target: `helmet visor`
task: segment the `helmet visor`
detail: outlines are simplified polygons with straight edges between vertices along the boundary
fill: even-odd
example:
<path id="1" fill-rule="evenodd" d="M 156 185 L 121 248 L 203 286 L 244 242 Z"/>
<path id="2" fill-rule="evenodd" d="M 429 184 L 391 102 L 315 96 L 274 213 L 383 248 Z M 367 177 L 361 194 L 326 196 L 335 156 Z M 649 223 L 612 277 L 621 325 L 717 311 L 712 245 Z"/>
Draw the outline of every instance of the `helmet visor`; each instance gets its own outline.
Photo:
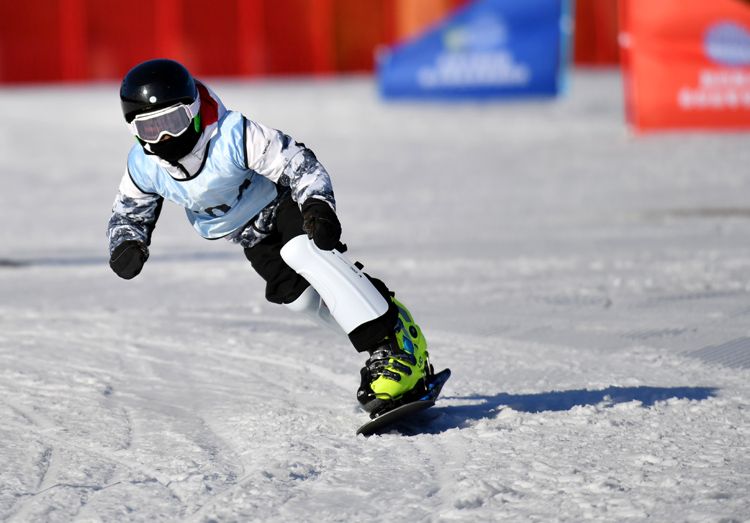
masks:
<path id="1" fill-rule="evenodd" d="M 130 124 L 131 132 L 140 139 L 148 143 L 158 143 L 166 134 L 175 137 L 179 136 L 187 130 L 193 119 L 198 114 L 200 107 L 200 102 L 198 97 L 191 105 L 179 104 L 155 111 L 136 116 Z"/>

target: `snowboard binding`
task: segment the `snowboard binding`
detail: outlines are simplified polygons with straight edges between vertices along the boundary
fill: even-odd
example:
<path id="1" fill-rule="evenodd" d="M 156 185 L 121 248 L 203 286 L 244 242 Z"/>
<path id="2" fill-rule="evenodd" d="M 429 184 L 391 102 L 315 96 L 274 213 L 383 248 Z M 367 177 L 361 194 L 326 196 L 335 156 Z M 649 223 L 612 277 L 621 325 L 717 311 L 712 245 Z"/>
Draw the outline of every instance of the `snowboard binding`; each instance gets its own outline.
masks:
<path id="1" fill-rule="evenodd" d="M 425 377 L 418 382 L 415 387 L 400 397 L 393 399 L 385 399 L 377 398 L 369 386 L 370 375 L 364 367 L 361 372 L 363 382 L 358 391 L 358 398 L 363 409 L 370 414 L 370 418 L 373 419 L 384 413 L 399 407 L 405 404 L 414 402 L 428 396 L 434 381 L 434 369 L 432 365 L 428 363 Z"/>
<path id="2" fill-rule="evenodd" d="M 445 383 L 451 375 L 450 369 L 446 369 L 436 374 L 430 365 L 430 372 L 424 380 L 424 384 L 420 390 L 416 388 L 398 399 L 387 402 L 375 399 L 380 403 L 371 404 L 374 410 L 369 411 L 371 419 L 357 430 L 357 434 L 361 434 L 367 437 L 387 430 L 398 422 L 407 420 L 414 414 L 434 405 Z"/>

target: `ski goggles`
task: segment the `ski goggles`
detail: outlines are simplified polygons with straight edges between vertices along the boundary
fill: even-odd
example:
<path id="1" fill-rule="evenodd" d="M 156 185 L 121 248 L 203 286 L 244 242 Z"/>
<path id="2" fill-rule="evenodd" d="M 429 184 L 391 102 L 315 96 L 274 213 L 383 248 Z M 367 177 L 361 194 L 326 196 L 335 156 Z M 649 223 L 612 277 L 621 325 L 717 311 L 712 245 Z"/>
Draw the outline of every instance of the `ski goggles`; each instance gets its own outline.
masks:
<path id="1" fill-rule="evenodd" d="M 189 105 L 180 103 L 163 109 L 143 114 L 137 115 L 129 125 L 132 133 L 145 142 L 150 143 L 157 143 L 166 135 L 177 137 L 184 133 L 188 128 L 195 117 L 199 114 L 200 106 L 200 99 L 198 96 L 195 101 Z"/>

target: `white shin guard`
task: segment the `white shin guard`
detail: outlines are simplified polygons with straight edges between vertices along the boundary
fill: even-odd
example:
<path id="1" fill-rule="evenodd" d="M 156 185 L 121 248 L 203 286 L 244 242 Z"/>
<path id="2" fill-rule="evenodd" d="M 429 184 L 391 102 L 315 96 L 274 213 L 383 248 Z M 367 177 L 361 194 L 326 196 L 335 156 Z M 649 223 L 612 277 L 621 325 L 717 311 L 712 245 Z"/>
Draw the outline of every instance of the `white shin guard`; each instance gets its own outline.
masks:
<path id="1" fill-rule="evenodd" d="M 377 290 L 364 273 L 337 250 L 325 251 L 318 248 L 306 236 L 300 235 L 289 241 L 281 250 L 282 259 L 294 270 L 308 281 L 323 301 L 339 326 L 348 334 L 361 325 L 385 314 L 389 306 L 387 301 Z M 305 291 L 292 305 L 299 300 L 309 291 Z"/>

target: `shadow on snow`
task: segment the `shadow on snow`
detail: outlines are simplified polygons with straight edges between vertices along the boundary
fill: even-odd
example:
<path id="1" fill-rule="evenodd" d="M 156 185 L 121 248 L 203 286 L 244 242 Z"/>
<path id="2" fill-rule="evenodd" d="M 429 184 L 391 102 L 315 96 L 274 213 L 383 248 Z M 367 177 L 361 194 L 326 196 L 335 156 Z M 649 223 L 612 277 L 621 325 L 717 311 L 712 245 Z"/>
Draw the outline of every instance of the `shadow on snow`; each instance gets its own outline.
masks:
<path id="1" fill-rule="evenodd" d="M 474 401 L 471 405 L 437 406 L 416 415 L 414 421 L 397 424 L 392 427 L 405 435 L 428 434 L 436 434 L 455 428 L 464 428 L 469 421 L 493 417 L 501 408 L 509 408 L 519 412 L 532 413 L 566 411 L 578 406 L 595 406 L 610 407 L 617 404 L 639 401 L 643 407 L 651 407 L 657 402 L 672 399 L 705 400 L 714 396 L 719 389 L 712 387 L 611 387 L 599 390 L 579 390 L 555 391 L 532 394 L 517 394 L 499 393 L 493 396 L 445 396 L 446 400 Z"/>

